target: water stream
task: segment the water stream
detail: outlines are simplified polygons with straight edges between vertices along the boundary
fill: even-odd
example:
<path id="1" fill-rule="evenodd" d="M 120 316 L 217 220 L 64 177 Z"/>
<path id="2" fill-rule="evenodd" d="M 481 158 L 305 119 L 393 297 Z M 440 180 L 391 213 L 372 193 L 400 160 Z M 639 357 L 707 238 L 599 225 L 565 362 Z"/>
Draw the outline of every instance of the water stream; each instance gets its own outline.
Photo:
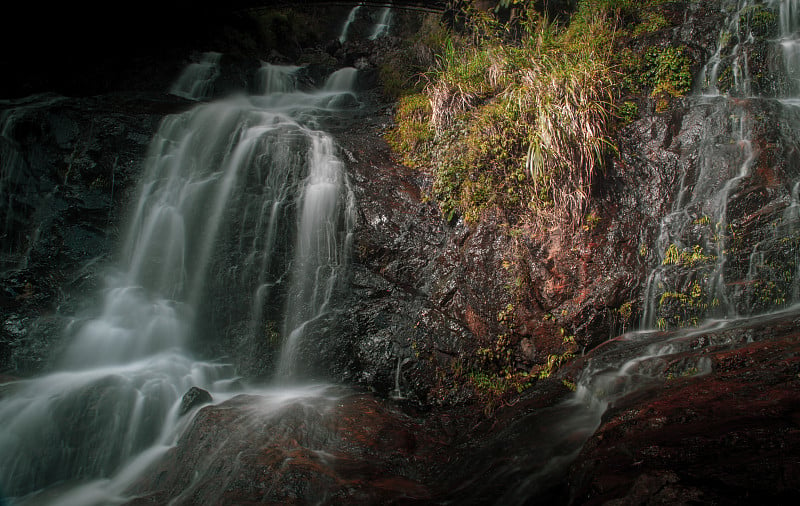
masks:
<path id="1" fill-rule="evenodd" d="M 262 75 L 263 96 L 235 96 L 199 105 L 183 113 L 166 117 L 150 145 L 135 205 L 123 240 L 121 263 L 108 274 L 101 307 L 96 315 L 75 318 L 68 331 L 72 342 L 60 358 L 59 372 L 7 385 L 0 406 L 0 489 L 21 504 L 112 504 L 127 501 L 124 492 L 141 472 L 172 446 L 191 417 L 178 415 L 182 396 L 193 385 L 210 391 L 216 402 L 227 399 L 242 389 L 233 367 L 222 361 L 197 360 L 190 351 L 198 329 L 198 314 L 211 290 L 229 289 L 250 301 L 249 330 L 252 339 L 267 339 L 264 321 L 279 321 L 284 342 L 278 361 L 276 382 L 286 386 L 257 390 L 261 395 L 286 401 L 319 389 L 297 389 L 296 352 L 311 327 L 331 311 L 331 299 L 347 266 L 355 204 L 332 138 L 316 126 L 325 116 L 343 111 L 337 105 L 355 106 L 354 69 L 332 75 L 324 90 L 294 93 L 293 68 L 270 67 Z M 190 66 L 173 89 L 193 90 L 189 96 L 197 101 L 205 98 L 209 73 Z M 221 245 L 236 232 L 233 251 Z M 220 262 L 236 271 L 217 275 Z"/>
<path id="2" fill-rule="evenodd" d="M 744 345 L 747 335 L 719 332 L 744 325 L 764 325 L 800 315 L 798 252 L 800 248 L 798 202 L 800 175 L 789 166 L 785 184 L 759 207 L 742 205 L 750 200 L 761 152 L 755 138 L 764 121 L 777 121 L 781 125 L 783 152 L 793 153 L 800 147 L 793 132 L 799 129 L 797 73 L 800 64 L 796 50 L 800 41 L 800 1 L 777 0 L 761 4 L 743 0 L 723 3 L 728 18 L 719 36 L 718 48 L 697 79 L 700 84 L 690 103 L 693 110 L 701 111 L 703 136 L 697 144 L 692 167 L 681 175 L 671 211 L 663 218 L 652 250 L 658 252 L 658 260 L 647 280 L 642 330 L 622 334 L 592 351 L 576 382 L 576 393 L 557 405 L 525 415 L 506 428 L 489 452 L 503 452 L 509 441 L 530 449 L 498 464 L 488 459 L 472 473 L 481 479 L 457 484 L 455 495 L 471 503 L 526 504 L 558 485 L 589 437 L 597 430 L 607 409 L 633 393 L 662 386 L 669 374 L 701 376 L 712 372 L 713 362 L 697 350 L 704 348 L 723 348 Z M 780 19 L 780 36 L 770 42 L 772 54 L 779 54 L 784 67 L 776 70 L 775 80 L 785 83 L 770 93 L 754 94 L 755 81 L 751 74 L 751 46 L 756 41 L 750 25 L 758 11 L 763 19 Z M 514 484 L 498 492 L 492 481 Z M 767 112 L 776 113 L 777 119 L 767 117 Z"/>
<path id="3" fill-rule="evenodd" d="M 206 103 L 217 71 L 218 55 L 187 69 L 171 92 L 201 102 L 186 112 L 165 118 L 150 146 L 139 190 L 121 248 L 123 260 L 107 276 L 101 306 L 93 316 L 76 316 L 68 331 L 72 342 L 61 358 L 59 372 L 5 386 L 0 403 L 0 488 L 18 504 L 115 505 L 131 499 L 126 492 L 143 471 L 173 446 L 192 418 L 179 414 L 182 395 L 193 385 L 207 389 L 218 403 L 244 391 L 259 393 L 272 409 L 296 399 L 320 396 L 325 386 L 298 386 L 304 374 L 297 357 L 322 337 L 348 265 L 354 221 L 354 198 L 332 137 L 322 129 L 326 118 L 358 107 L 356 68 L 345 68 L 333 73 L 317 91 L 297 91 L 296 67 L 263 64 L 255 96 L 240 95 Z M 746 233 L 748 220 L 733 212 L 763 153 L 754 140 L 760 118 L 752 109 L 754 102 L 774 109 L 790 130 L 800 126 L 800 0 L 775 0 L 765 4 L 778 15 L 781 34 L 772 46 L 781 53 L 786 84 L 774 96 L 754 95 L 748 48 L 754 39 L 743 15 L 756 4 L 749 1 L 730 3 L 717 51 L 703 71 L 693 105 L 703 111 L 711 135 L 699 142 L 693 166 L 682 175 L 671 210 L 662 221 L 652 249 L 658 257 L 647 281 L 642 330 L 619 336 L 595 350 L 577 382 L 575 394 L 561 404 L 535 412 L 521 424 L 499 431 L 499 442 L 506 436 L 530 449 L 526 457 L 496 465 L 488 460 L 477 466 L 495 466 L 491 472 L 514 484 L 490 500 L 498 504 L 526 504 L 564 471 L 599 425 L 608 407 L 630 393 L 662 382 L 671 357 L 695 347 L 698 334 L 735 325 L 741 317 L 770 318 L 798 312 L 800 177 L 778 192 L 784 197 L 761 213 L 764 233 Z M 243 293 L 248 340 L 279 337 L 274 381 L 271 387 L 243 388 L 233 367 L 222 360 L 199 360 L 192 351 L 211 290 Z M 683 365 L 701 375 L 710 372 L 710 360 L 699 357 Z M 392 17 L 387 7 L 371 38 L 385 34 Z M 406 361 L 397 360 L 394 397 L 403 399 L 400 377 Z M 468 481 L 460 491 L 478 496 L 483 485 Z M 360 6 L 355 6 L 342 29 L 343 42 Z M 676 328 L 666 335 L 655 328 Z M 13 120 L 3 117 L 2 128 Z"/>
<path id="4" fill-rule="evenodd" d="M 358 12 L 362 7 L 362 5 L 358 4 L 351 9 L 341 31 L 339 38 L 339 42 L 343 43 L 348 40 L 348 35 L 350 28 L 352 24 L 355 20 Z"/>
<path id="5" fill-rule="evenodd" d="M 373 19 L 373 24 L 366 39 L 374 41 L 389 34 L 393 18 L 393 13 L 391 5 L 380 9 L 377 13 L 370 11 Z M 338 39 L 340 43 L 344 43 L 352 39 L 351 29 L 359 17 L 359 13 L 364 6 L 362 4 L 358 4 L 351 9 L 344 23 Z"/>
<path id="6" fill-rule="evenodd" d="M 200 61 L 192 63 L 185 68 L 173 85 L 169 92 L 175 95 L 192 100 L 204 100 L 210 98 L 213 92 L 214 83 L 219 75 L 219 64 L 222 54 L 217 52 L 207 52 L 201 55 Z"/>
<path id="7" fill-rule="evenodd" d="M 392 11 L 391 7 L 386 7 L 381 10 L 372 32 L 369 38 L 371 40 L 376 40 L 381 37 L 388 35 L 391 26 L 392 18 Z"/>
<path id="8" fill-rule="evenodd" d="M 800 113 L 795 75 L 798 67 L 796 48 L 800 42 L 796 1 L 789 0 L 761 4 L 743 0 L 727 3 L 727 21 L 720 32 L 717 49 L 698 77 L 698 91 L 692 99 L 694 110 L 703 112 L 703 138 L 695 143 L 694 162 L 680 177 L 680 184 L 670 212 L 662 219 L 656 241 L 650 247 L 657 255 L 656 264 L 647 281 L 642 324 L 643 329 L 679 327 L 698 324 L 706 317 L 736 318 L 781 308 L 794 302 L 798 284 L 796 251 L 799 239 L 791 212 L 781 210 L 791 208 L 791 196 L 800 176 L 787 169 L 789 180 L 783 188 L 769 189 L 778 195 L 759 207 L 747 201 L 759 198 L 753 189 L 771 168 L 756 170 L 770 163 L 753 137 L 766 129 L 765 116 L 780 118 L 777 142 L 787 151 L 796 149 L 793 131 L 800 125 Z M 758 51 L 775 54 L 784 65 L 771 76 L 769 87 L 752 75 L 753 58 L 769 58 Z M 753 31 L 769 19 L 780 19 L 780 36 L 764 50 Z"/>

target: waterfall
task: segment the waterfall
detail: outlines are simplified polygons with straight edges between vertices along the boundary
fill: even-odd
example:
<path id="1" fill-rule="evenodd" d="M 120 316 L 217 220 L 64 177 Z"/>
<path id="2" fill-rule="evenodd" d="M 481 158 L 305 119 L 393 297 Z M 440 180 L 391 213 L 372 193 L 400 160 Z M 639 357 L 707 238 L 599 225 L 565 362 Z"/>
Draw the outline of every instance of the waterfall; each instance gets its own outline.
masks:
<path id="1" fill-rule="evenodd" d="M 191 353 L 205 308 L 211 291 L 227 291 L 244 300 L 245 340 L 256 342 L 273 338 L 265 333 L 265 320 L 282 321 L 284 331 L 278 378 L 303 380 L 295 368 L 299 349 L 308 337 L 306 331 L 331 314 L 333 298 L 347 265 L 354 218 L 354 199 L 332 138 L 315 124 L 332 111 L 333 96 L 354 94 L 341 83 L 314 93 L 293 92 L 275 80 L 267 81 L 268 96 L 237 96 L 203 104 L 164 119 L 148 150 L 138 194 L 121 247 L 122 260 L 108 275 L 101 306 L 94 317 L 76 317 L 68 330 L 71 342 L 60 358 L 58 373 L 11 384 L 0 401 L 0 487 L 6 495 L 45 504 L 54 486 L 53 501 L 71 504 L 115 504 L 127 501 L 124 492 L 144 469 L 169 449 L 191 418 L 179 414 L 180 397 L 193 385 L 211 391 L 217 401 L 233 396 L 236 373 L 226 362 L 198 360 Z M 281 67 L 277 73 L 287 77 L 293 70 Z M 274 314 L 285 306 L 285 315 Z"/>
<path id="2" fill-rule="evenodd" d="M 331 74 L 326 81 L 323 89 L 326 91 L 352 93 L 354 92 L 358 73 L 357 69 L 350 67 L 345 67 Z"/>
<path id="3" fill-rule="evenodd" d="M 355 21 L 357 13 L 361 9 L 362 5 L 360 4 L 352 8 L 350 11 L 341 31 L 341 33 L 338 39 L 340 43 L 346 42 L 348 38 L 348 34 L 351 24 Z"/>
<path id="4" fill-rule="evenodd" d="M 798 67 L 795 50 L 800 42 L 798 1 L 794 0 L 778 0 L 765 4 L 755 4 L 749 0 L 730 3 L 726 22 L 720 33 L 716 51 L 698 76 L 699 91 L 692 99 L 694 108 L 705 111 L 703 130 L 706 136 L 696 144 L 695 161 L 680 177 L 680 184 L 671 210 L 661 221 L 653 249 L 658 255 L 657 263 L 646 281 L 642 328 L 696 325 L 706 317 L 732 318 L 773 310 L 795 301 L 798 268 L 797 249 L 798 235 L 780 208 L 765 207 L 757 213 L 730 208 L 735 201 L 745 201 L 748 184 L 759 176 L 754 172 L 764 155 L 753 140 L 754 132 L 761 127 L 763 109 L 778 106 L 787 149 L 794 149 L 791 131 L 800 124 L 800 114 L 796 74 Z M 750 23 L 757 12 L 760 20 L 775 18 L 781 30 L 772 50 L 784 61 L 785 85 L 768 89 L 751 76 L 751 47 L 756 41 Z M 793 180 L 782 191 L 786 195 L 769 206 L 790 206 Z M 761 222 L 770 219 L 771 225 Z"/>
<path id="5" fill-rule="evenodd" d="M 199 62 L 192 63 L 186 67 L 171 88 L 170 93 L 177 96 L 192 100 L 205 100 L 211 97 L 214 82 L 219 74 L 219 64 L 221 57 L 221 53 L 215 52 L 206 52 L 201 57 Z"/>
<path id="6" fill-rule="evenodd" d="M 368 38 L 370 40 L 376 40 L 384 36 L 388 35 L 391 25 L 393 15 L 391 7 L 385 7 L 379 11 L 375 22 Z M 338 40 L 342 43 L 346 42 L 349 37 L 349 32 L 352 24 L 355 22 L 357 14 L 363 5 L 359 4 L 352 8 L 344 24 Z"/>
<path id="7" fill-rule="evenodd" d="M 277 93 L 288 93 L 296 90 L 297 85 L 295 73 L 302 67 L 287 65 L 275 65 L 268 63 L 263 63 L 258 72 L 259 93 L 266 95 Z"/>
<path id="8" fill-rule="evenodd" d="M 796 0 L 783 0 L 780 2 L 779 17 L 781 32 L 780 44 L 783 54 L 785 70 L 792 83 L 792 91 L 794 95 L 800 95 L 800 1 Z"/>
<path id="9" fill-rule="evenodd" d="M 296 366 L 298 346 L 307 328 L 328 311 L 332 295 L 341 276 L 342 266 L 346 264 L 346 251 L 338 238 L 341 227 L 337 222 L 346 211 L 349 216 L 353 213 L 352 202 L 341 199 L 343 183 L 342 162 L 334 156 L 332 139 L 319 136 L 314 139 L 309 155 L 309 172 L 300 200 L 300 212 L 297 224 L 297 235 L 284 330 L 286 337 L 279 362 L 278 375 L 281 379 L 291 377 Z"/>
<path id="10" fill-rule="evenodd" d="M 378 19 L 369 38 L 371 40 L 375 40 L 386 35 L 388 35 L 392 19 L 392 11 L 391 7 L 386 7 L 381 10 Z"/>

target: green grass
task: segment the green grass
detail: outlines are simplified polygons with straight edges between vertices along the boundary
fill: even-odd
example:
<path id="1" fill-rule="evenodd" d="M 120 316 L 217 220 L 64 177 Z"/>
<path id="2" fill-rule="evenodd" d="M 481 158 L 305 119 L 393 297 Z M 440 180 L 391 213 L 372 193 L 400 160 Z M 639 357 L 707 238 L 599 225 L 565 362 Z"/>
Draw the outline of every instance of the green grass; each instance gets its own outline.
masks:
<path id="1" fill-rule="evenodd" d="M 436 30 L 434 64 L 423 74 L 424 90 L 414 90 L 414 101 L 427 97 L 430 108 L 416 107 L 425 114 L 408 114 L 406 102 L 398 105 L 395 128 L 387 138 L 408 164 L 427 171 L 434 177 L 432 195 L 447 218 L 462 216 L 469 222 L 479 221 L 485 210 L 500 209 L 535 232 L 565 225 L 574 230 L 583 224 L 593 184 L 615 153 L 614 130 L 636 119 L 639 110 L 635 101 L 621 99 L 626 92 L 656 99 L 659 111 L 668 108 L 672 98 L 681 96 L 691 89 L 691 63 L 685 48 L 668 46 L 636 50 L 626 48 L 625 41 L 672 26 L 663 9 L 665 0 L 581 0 L 569 19 L 560 24 L 551 21 L 531 7 L 532 2 L 512 1 L 519 14 L 513 23 L 504 25 L 490 13 L 468 8 L 461 12 L 461 30 Z"/>
<path id="2" fill-rule="evenodd" d="M 388 136 L 391 143 L 412 165 L 428 169 L 434 177 L 433 194 L 448 219 L 460 214 L 474 223 L 486 209 L 498 207 L 522 215 L 533 215 L 536 222 L 545 223 L 566 219 L 577 224 L 582 221 L 593 178 L 602 170 L 607 153 L 613 150 L 608 128 L 614 112 L 613 89 L 616 76 L 609 58 L 613 30 L 609 28 L 610 18 L 605 12 L 591 16 L 580 10 L 569 27 L 558 26 L 529 8 L 520 19 L 521 38 L 509 44 L 507 33 L 483 13 L 470 12 L 473 31 L 451 34 L 445 41 L 433 67 L 424 75 L 427 82 L 424 92 L 430 103 L 429 116 L 408 116 L 405 104 L 399 104 L 396 119 L 397 126 Z M 422 149 L 426 154 L 407 156 L 407 152 Z M 420 121 L 428 121 L 431 130 L 424 129 Z"/>

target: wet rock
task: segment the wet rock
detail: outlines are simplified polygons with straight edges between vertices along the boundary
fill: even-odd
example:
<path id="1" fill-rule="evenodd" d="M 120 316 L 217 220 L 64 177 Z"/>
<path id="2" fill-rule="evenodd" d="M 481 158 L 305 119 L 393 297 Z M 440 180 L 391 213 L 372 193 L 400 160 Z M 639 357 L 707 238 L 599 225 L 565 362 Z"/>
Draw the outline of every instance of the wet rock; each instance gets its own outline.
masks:
<path id="1" fill-rule="evenodd" d="M 369 395 L 332 391 L 323 396 L 281 401 L 266 396 L 240 395 L 219 405 L 206 407 L 199 411 L 188 430 L 177 443 L 130 492 L 140 497 L 128 504 L 147 504 L 152 501 L 194 504 L 335 504 L 346 502 L 365 504 L 382 504 L 400 501 L 414 502 L 423 501 L 430 496 L 430 488 L 424 484 L 430 472 L 446 460 L 439 441 L 417 420 L 377 401 Z"/>
<path id="2" fill-rule="evenodd" d="M 183 416 L 196 407 L 206 404 L 211 403 L 213 399 L 210 393 L 207 391 L 198 387 L 193 386 L 182 397 L 178 413 L 179 416 Z"/>
<path id="3" fill-rule="evenodd" d="M 797 430 L 800 413 L 800 365 L 797 358 L 800 351 L 800 339 L 796 332 L 796 316 L 764 322 L 743 323 L 741 327 L 697 337 L 697 350 L 687 355 L 701 356 L 711 361 L 710 370 L 703 371 L 694 366 L 670 369 L 661 388 L 621 400 L 606 413 L 603 423 L 586 444 L 570 472 L 571 494 L 579 504 L 634 504 L 656 500 L 671 504 L 704 503 L 729 504 L 749 504 L 753 502 L 790 503 L 800 481 L 800 468 L 793 456 L 800 452 L 800 437 Z M 670 362 L 675 365 L 682 363 L 681 357 L 672 357 Z"/>
<path id="4" fill-rule="evenodd" d="M 85 294 L 96 294 L 102 282 L 103 267 L 110 258 L 118 241 L 119 209 L 125 208 L 149 142 L 163 115 L 177 110 L 181 105 L 161 95 L 125 95 L 85 98 L 72 98 L 46 94 L 4 102 L 0 107 L 4 129 L 0 144 L 3 154 L 3 191 L 9 195 L 0 205 L 4 219 L 0 233 L 3 237 L 0 279 L 4 289 L 0 297 L 3 315 L 0 331 L 0 369 L 26 375 L 46 368 L 68 322 L 63 315 L 73 315 L 93 305 L 96 300 Z M 27 321 L 24 329 L 14 322 Z"/>

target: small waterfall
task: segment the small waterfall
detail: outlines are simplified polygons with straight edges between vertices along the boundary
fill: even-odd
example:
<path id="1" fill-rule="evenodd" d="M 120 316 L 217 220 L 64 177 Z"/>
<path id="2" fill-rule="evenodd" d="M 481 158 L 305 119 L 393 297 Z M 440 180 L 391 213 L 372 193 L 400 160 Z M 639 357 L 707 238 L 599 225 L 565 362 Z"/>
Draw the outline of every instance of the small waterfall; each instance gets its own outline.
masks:
<path id="1" fill-rule="evenodd" d="M 662 219 L 654 248 L 658 255 L 658 263 L 648 277 L 642 323 L 643 328 L 695 325 L 705 318 L 714 316 L 731 318 L 773 310 L 794 301 L 799 265 L 796 251 L 800 239 L 785 217 L 779 206 L 790 205 L 796 180 L 787 182 L 785 205 L 779 198 L 757 212 L 730 209 L 734 200 L 744 201 L 749 183 L 760 176 L 753 170 L 762 162 L 760 149 L 753 140 L 754 132 L 761 128 L 763 109 L 777 106 L 781 124 L 786 131 L 782 141 L 787 143 L 786 149 L 795 149 L 792 131 L 800 122 L 795 74 L 798 65 L 793 52 L 800 42 L 798 0 L 777 0 L 764 5 L 743 0 L 729 3 L 727 22 L 720 34 L 717 50 L 698 77 L 699 88 L 694 107 L 707 112 L 704 128 L 707 136 L 699 141 L 693 166 L 681 175 L 679 188 L 671 211 Z M 785 86 L 767 89 L 760 83 L 762 93 L 776 93 L 777 97 L 754 94 L 755 81 L 751 76 L 751 46 L 757 41 L 749 24 L 756 18 L 761 20 L 778 19 L 781 32 L 772 49 L 784 63 Z"/>
<path id="2" fill-rule="evenodd" d="M 296 72 L 303 67 L 286 65 L 275 65 L 268 63 L 263 63 L 258 72 L 259 92 L 265 95 L 277 93 L 286 93 L 295 91 L 297 87 Z"/>
<path id="3" fill-rule="evenodd" d="M 401 387 L 401 383 L 402 367 L 407 363 L 411 361 L 411 358 L 408 357 L 404 358 L 398 356 L 397 365 L 395 372 L 395 386 L 394 390 L 390 393 L 391 398 L 398 400 L 403 400 L 407 398 L 404 395 Z"/>
<path id="4" fill-rule="evenodd" d="M 780 44 L 783 54 L 785 68 L 788 76 L 792 82 L 792 94 L 796 96 L 800 94 L 800 1 L 796 0 L 781 0 L 779 10 L 779 17 L 781 32 Z"/>
<path id="5" fill-rule="evenodd" d="M 225 362 L 196 360 L 189 351 L 199 332 L 198 315 L 207 308 L 210 291 L 228 291 L 243 300 L 244 341 L 258 342 L 274 338 L 265 331 L 266 320 L 283 322 L 285 336 L 277 377 L 303 379 L 296 371 L 299 347 L 310 346 L 308 329 L 323 330 L 318 324 L 332 313 L 332 300 L 347 267 L 354 223 L 354 199 L 331 135 L 315 128 L 315 120 L 329 114 L 332 95 L 352 95 L 352 90 L 337 92 L 332 89 L 311 93 L 274 92 L 269 96 L 238 96 L 199 105 L 182 114 L 166 117 L 150 145 L 137 198 L 122 245 L 123 257 L 117 270 L 108 274 L 102 306 L 94 317 L 75 318 L 68 331 L 71 343 L 60 358 L 60 372 L 10 385 L 0 400 L 0 488 L 5 494 L 35 503 L 118 504 L 131 499 L 124 492 L 146 468 L 168 450 L 192 418 L 178 413 L 182 394 L 194 385 L 210 391 L 216 401 L 232 397 L 237 373 Z M 274 314 L 278 307 L 286 307 L 285 315 Z"/>
<path id="6" fill-rule="evenodd" d="M 381 37 L 388 35 L 390 29 L 393 16 L 391 7 L 386 7 L 381 10 L 377 21 L 369 38 L 371 40 L 376 40 Z"/>
<path id="7" fill-rule="evenodd" d="M 350 10 L 349 14 L 343 26 L 341 33 L 339 37 L 339 42 L 342 43 L 346 42 L 348 39 L 348 34 L 351 24 L 355 21 L 357 13 L 361 9 L 362 5 L 360 4 L 354 7 Z"/>
<path id="8" fill-rule="evenodd" d="M 199 62 L 189 64 L 183 71 L 171 88 L 170 93 L 187 99 L 199 101 L 208 99 L 212 96 L 214 82 L 219 74 L 219 64 L 221 57 L 221 53 L 213 52 L 206 52 L 202 56 Z"/>
<path id="9" fill-rule="evenodd" d="M 341 198 L 344 186 L 343 163 L 333 155 L 333 144 L 331 138 L 319 136 L 314 139 L 309 155 L 309 171 L 301 197 L 293 268 L 291 278 L 284 329 L 285 340 L 278 367 L 278 378 L 282 380 L 294 376 L 299 346 L 309 327 L 328 312 L 332 295 L 341 277 L 343 268 L 346 264 L 346 252 L 338 233 L 342 226 L 338 221 L 344 215 L 345 221 L 352 222 L 354 210 L 352 202 Z"/>
<path id="10" fill-rule="evenodd" d="M 344 92 L 351 93 L 355 91 L 356 84 L 358 73 L 357 69 L 350 67 L 346 67 L 336 71 L 329 76 L 326 81 L 323 88 L 325 91 L 336 92 Z"/>

